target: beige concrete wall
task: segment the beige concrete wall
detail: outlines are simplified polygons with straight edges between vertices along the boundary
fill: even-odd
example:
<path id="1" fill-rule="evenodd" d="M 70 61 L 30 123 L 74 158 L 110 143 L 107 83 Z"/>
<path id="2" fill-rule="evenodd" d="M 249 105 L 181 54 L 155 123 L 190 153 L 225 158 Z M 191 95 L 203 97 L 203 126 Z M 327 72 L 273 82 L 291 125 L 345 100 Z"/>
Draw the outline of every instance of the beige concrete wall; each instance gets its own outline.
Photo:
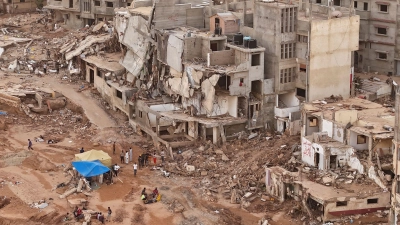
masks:
<path id="1" fill-rule="evenodd" d="M 231 49 L 232 50 L 216 51 L 209 53 L 209 57 L 210 65 L 230 65 L 234 64 L 235 60 L 234 58 L 235 52 L 235 51 Z"/>
<path id="2" fill-rule="evenodd" d="M 352 51 L 358 50 L 359 30 L 359 25 L 360 21 L 359 16 L 353 16 L 326 20 L 315 20 L 311 21 L 310 48 L 310 58 L 308 92 L 308 100 L 311 101 L 334 95 L 340 95 L 347 99 L 350 95 L 350 82 L 351 60 Z"/>

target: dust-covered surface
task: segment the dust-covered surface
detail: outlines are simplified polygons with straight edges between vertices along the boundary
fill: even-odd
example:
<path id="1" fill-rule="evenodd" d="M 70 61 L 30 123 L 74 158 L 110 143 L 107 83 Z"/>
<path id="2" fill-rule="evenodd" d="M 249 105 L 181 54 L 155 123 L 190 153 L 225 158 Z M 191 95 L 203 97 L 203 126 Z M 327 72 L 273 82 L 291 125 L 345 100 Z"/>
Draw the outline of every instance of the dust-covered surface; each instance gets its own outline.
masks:
<path id="1" fill-rule="evenodd" d="M 134 133 L 123 114 L 112 110 L 95 89 L 87 85 L 82 76 L 66 73 L 66 67 L 61 67 L 59 73 L 40 74 L 43 62 L 50 64 L 53 58 L 57 58 L 56 50 L 71 40 L 80 40 L 88 34 L 87 30 L 76 31 L 63 28 L 52 30 L 53 25 L 51 21 L 43 22 L 44 15 L 28 14 L 10 16 L 0 15 L 0 27 L 6 27 L 10 37 L 32 39 L 29 54 L 24 54 L 27 45 L 30 41 L 8 45 L 0 59 L 0 92 L 19 96 L 20 102 L 0 102 L 0 111 L 6 114 L 0 114 L 0 224 L 82 224 L 83 220 L 76 221 L 72 217 L 75 202 L 86 201 L 85 208 L 94 212 L 101 212 L 107 219 L 107 207 L 112 209 L 111 220 L 106 224 L 179 224 L 183 225 L 240 224 L 248 225 L 257 224 L 263 219 L 272 225 L 283 224 L 319 224 L 301 209 L 300 203 L 293 200 L 282 203 L 271 197 L 266 201 L 261 201 L 265 188 L 265 166 L 281 166 L 290 171 L 295 171 L 299 164 L 296 158 L 300 141 L 298 136 L 290 136 L 269 131 L 259 131 L 253 134 L 243 133 L 236 139 L 223 146 L 214 145 L 210 142 L 199 142 L 192 146 L 181 149 L 181 154 L 176 154 L 175 161 L 166 156 L 166 162 L 162 168 L 159 160 L 156 168 L 152 164 L 138 170 L 137 177 L 133 176 L 132 161 L 128 164 L 120 163 L 120 151 L 133 147 L 133 162 L 142 153 L 152 153 L 155 149 L 151 141 Z M 75 187 L 78 181 L 71 178 L 68 168 L 81 147 L 87 150 L 94 149 L 106 151 L 112 158 L 113 163 L 120 164 L 118 178 L 114 178 L 112 184 L 102 183 L 91 191 L 85 190 L 81 193 L 74 193 L 65 198 L 59 198 L 65 192 Z M 142 189 L 147 188 L 148 195 L 157 186 L 162 201 L 151 204 L 144 204 L 140 198 Z M 28 66 L 21 65 L 19 71 L 10 72 L 6 67 L 16 59 L 20 59 L 24 62 L 31 60 L 37 61 L 38 65 L 34 71 L 30 71 Z M 352 217 L 355 223 L 364 224 L 384 222 L 388 219 L 380 214 Z M 250 192 L 257 197 L 244 201 L 243 195 Z M 56 98 L 58 102 L 50 104 L 51 111 L 47 106 L 46 99 Z M 34 96 L 38 92 L 44 99 L 41 106 Z M 28 138 L 33 141 L 33 150 L 28 150 Z M 100 224 L 95 215 L 91 217 L 92 224 Z M 340 224 L 348 224 L 350 217 L 344 217 Z M 46 49 L 50 49 L 51 59 L 46 58 Z M 116 154 L 113 154 L 112 145 L 116 141 Z M 194 171 L 187 170 L 188 166 L 194 166 Z M 68 212 L 71 220 L 64 221 Z M 161 169 L 169 173 L 166 177 Z"/>

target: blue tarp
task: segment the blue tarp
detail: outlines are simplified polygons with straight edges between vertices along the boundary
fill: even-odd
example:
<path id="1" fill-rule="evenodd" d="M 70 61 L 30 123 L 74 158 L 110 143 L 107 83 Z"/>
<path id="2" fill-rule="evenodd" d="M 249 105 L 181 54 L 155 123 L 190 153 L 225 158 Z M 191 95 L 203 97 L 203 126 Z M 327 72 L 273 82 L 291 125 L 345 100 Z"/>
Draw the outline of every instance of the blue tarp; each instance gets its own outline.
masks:
<path id="1" fill-rule="evenodd" d="M 72 164 L 75 168 L 82 176 L 87 177 L 91 177 L 95 176 L 100 175 L 109 171 L 110 169 L 102 164 L 99 160 L 96 160 L 92 161 L 78 161 L 72 162 Z"/>

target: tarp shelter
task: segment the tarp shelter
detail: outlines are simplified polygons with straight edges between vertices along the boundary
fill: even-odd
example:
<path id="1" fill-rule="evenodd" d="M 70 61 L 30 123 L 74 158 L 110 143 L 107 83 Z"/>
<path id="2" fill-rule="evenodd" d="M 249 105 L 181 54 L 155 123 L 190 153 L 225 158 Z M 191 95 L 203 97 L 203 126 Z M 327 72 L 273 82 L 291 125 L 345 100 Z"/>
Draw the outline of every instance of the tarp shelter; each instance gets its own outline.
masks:
<path id="1" fill-rule="evenodd" d="M 87 177 L 91 177 L 100 175 L 110 171 L 110 169 L 102 164 L 99 160 L 94 160 L 96 161 L 78 161 L 72 162 L 72 164 L 75 168 L 82 176 Z"/>
<path id="2" fill-rule="evenodd" d="M 110 156 L 105 152 L 101 150 L 91 150 L 86 152 L 78 154 L 75 154 L 75 161 L 89 161 L 98 160 L 104 165 L 108 167 L 111 167 L 112 163 L 112 160 Z"/>

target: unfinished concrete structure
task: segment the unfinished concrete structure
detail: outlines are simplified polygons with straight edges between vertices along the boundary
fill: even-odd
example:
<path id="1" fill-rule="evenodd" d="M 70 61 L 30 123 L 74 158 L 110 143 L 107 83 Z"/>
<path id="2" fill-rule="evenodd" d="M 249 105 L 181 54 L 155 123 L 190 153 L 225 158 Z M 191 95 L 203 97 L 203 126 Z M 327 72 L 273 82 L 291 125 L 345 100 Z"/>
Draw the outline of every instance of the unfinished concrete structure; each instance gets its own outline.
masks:
<path id="1" fill-rule="evenodd" d="M 62 22 L 66 25 L 71 28 L 83 28 L 86 24 L 90 26 L 96 24 L 101 21 L 108 21 L 112 22 L 114 13 L 114 8 L 125 7 L 131 3 L 126 0 L 92 0 L 48 0 L 47 6 L 43 8 L 50 9 L 55 20 L 55 21 Z"/>
<path id="2" fill-rule="evenodd" d="M 6 13 L 18 13 L 35 12 L 37 7 L 38 7 L 35 0 L 2 0 L 1 4 L 0 5 L 0 12 L 2 11 Z M 43 4 L 46 5 L 46 1 L 43 1 Z"/>
<path id="3" fill-rule="evenodd" d="M 400 124 L 399 126 L 400 120 L 400 91 L 398 85 L 396 85 L 395 90 L 395 117 L 394 136 L 392 144 L 393 152 L 393 166 L 395 175 L 394 180 L 392 187 L 391 194 L 391 212 L 389 218 L 390 224 L 397 224 L 399 220 L 398 218 L 400 213 L 400 151 Z"/>
<path id="4" fill-rule="evenodd" d="M 346 179 L 334 177 L 332 178 L 328 175 L 321 177 L 322 184 L 310 181 L 307 177 L 311 170 L 302 167 L 298 172 L 291 172 L 279 167 L 266 168 L 266 192 L 273 196 L 277 197 L 281 201 L 288 199 L 293 199 L 301 203 L 303 210 L 307 212 L 310 217 L 316 218 L 320 217 L 323 222 L 340 220 L 342 216 L 375 212 L 379 210 L 384 210 L 389 208 L 390 194 L 374 184 L 356 184 L 352 183 L 353 176 L 347 175 Z M 334 187 L 339 184 L 343 189 L 338 189 Z"/>

